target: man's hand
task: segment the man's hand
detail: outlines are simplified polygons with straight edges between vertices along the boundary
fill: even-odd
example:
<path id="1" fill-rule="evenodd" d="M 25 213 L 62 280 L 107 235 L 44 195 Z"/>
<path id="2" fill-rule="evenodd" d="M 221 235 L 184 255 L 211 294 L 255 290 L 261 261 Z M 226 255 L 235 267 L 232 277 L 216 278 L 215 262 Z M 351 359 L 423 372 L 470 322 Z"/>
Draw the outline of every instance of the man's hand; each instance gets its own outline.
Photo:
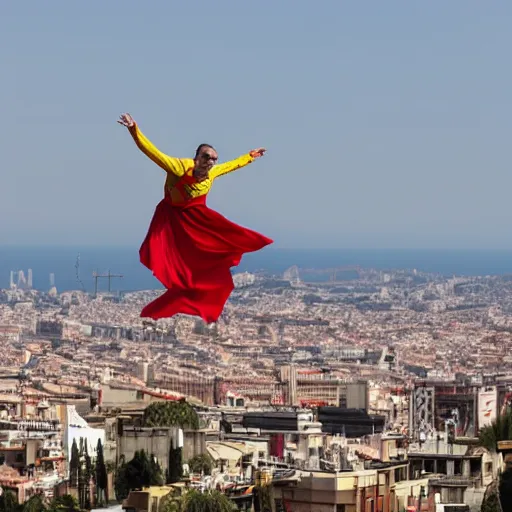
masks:
<path id="1" fill-rule="evenodd" d="M 131 115 L 127 113 L 121 115 L 119 120 L 117 122 L 122 125 L 128 128 L 131 128 L 135 126 L 135 122 L 131 116 Z"/>
<path id="2" fill-rule="evenodd" d="M 266 151 L 266 149 L 264 148 L 259 148 L 249 152 L 250 156 L 254 158 L 258 158 L 263 156 Z"/>

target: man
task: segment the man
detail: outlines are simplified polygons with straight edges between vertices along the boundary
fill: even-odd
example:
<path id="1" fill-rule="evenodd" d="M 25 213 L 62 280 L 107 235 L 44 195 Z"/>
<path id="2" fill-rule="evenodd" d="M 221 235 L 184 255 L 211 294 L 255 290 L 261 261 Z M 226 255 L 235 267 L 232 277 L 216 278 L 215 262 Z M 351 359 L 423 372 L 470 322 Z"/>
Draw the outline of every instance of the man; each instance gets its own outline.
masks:
<path id="1" fill-rule="evenodd" d="M 215 179 L 247 165 L 263 155 L 266 150 L 260 147 L 230 162 L 218 164 L 218 154 L 210 144 L 200 144 L 193 159 L 184 159 L 172 157 L 161 152 L 145 137 L 129 114 L 123 114 L 118 122 L 128 129 L 139 149 L 154 162 L 166 171 L 164 198 L 156 208 L 148 233 L 140 249 L 140 260 L 168 290 L 142 310 L 141 316 L 156 319 L 167 317 L 180 313 L 198 316 L 208 323 L 215 322 L 220 315 L 228 298 L 234 287 L 230 268 L 239 264 L 243 254 L 259 250 L 274 242 L 265 236 L 235 224 L 206 206 L 206 197 Z"/>

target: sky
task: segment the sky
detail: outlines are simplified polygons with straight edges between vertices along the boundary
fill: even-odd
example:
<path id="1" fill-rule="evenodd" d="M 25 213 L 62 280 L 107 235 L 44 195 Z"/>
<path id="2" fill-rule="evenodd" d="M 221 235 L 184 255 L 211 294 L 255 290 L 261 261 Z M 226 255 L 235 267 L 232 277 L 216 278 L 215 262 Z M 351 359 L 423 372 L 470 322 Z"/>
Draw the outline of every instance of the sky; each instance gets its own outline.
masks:
<path id="1" fill-rule="evenodd" d="M 57 245 L 136 246 L 142 242 L 155 207 L 163 195 L 164 172 L 138 151 L 127 131 L 115 122 L 121 113 L 130 112 L 146 135 L 163 151 L 177 157 L 191 157 L 198 143 L 207 142 L 216 146 L 221 160 L 229 160 L 261 145 L 269 150 L 264 158 L 215 182 L 207 204 L 232 220 L 274 238 L 276 248 L 512 248 L 510 142 L 512 130 L 512 67 L 510 63 L 512 2 L 465 0 L 400 1 L 284 0 L 239 1 L 90 0 L 86 2 L 19 0 L 0 3 L 0 245 Z"/>

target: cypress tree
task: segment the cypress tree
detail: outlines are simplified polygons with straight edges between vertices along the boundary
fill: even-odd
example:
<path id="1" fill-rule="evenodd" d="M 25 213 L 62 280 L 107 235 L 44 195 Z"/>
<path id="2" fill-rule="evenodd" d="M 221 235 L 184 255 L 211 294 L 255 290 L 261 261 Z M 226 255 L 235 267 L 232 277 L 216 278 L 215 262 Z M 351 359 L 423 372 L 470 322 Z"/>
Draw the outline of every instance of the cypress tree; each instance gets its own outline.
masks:
<path id="1" fill-rule="evenodd" d="M 104 460 L 102 441 L 98 439 L 97 448 L 96 462 L 95 469 L 95 479 L 97 495 L 97 502 L 103 504 L 103 503 L 108 504 L 108 483 L 106 467 Z"/>
<path id="2" fill-rule="evenodd" d="M 76 439 L 73 440 L 71 451 L 70 466 L 70 487 L 74 488 L 78 488 L 78 477 L 80 461 L 79 451 L 77 446 Z"/>

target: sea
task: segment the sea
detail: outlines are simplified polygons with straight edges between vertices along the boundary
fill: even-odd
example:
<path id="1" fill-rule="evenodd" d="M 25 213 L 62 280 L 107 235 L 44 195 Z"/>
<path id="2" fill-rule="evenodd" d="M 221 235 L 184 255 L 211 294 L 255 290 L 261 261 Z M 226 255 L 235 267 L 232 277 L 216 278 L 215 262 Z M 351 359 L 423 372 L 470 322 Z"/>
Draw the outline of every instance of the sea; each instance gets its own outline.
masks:
<path id="1" fill-rule="evenodd" d="M 253 272 L 262 271 L 280 277 L 286 269 L 295 265 L 301 268 L 323 269 L 356 265 L 361 267 L 385 270 L 411 269 L 448 276 L 503 275 L 512 273 L 512 251 L 472 250 L 401 249 L 287 249 L 270 247 L 258 252 L 245 255 L 240 265 L 232 272 Z M 9 288 L 10 272 L 22 270 L 27 277 L 28 269 L 32 269 L 33 287 L 39 290 L 48 290 L 50 286 L 50 274 L 54 274 L 54 282 L 59 292 L 83 289 L 87 291 L 94 291 L 93 273 L 123 275 L 122 279 L 113 277 L 111 281 L 111 291 L 131 291 L 162 288 L 159 282 L 139 263 L 137 247 L 28 247 L 0 246 L 0 288 Z M 101 277 L 98 281 L 98 290 L 107 290 L 107 279 Z"/>

